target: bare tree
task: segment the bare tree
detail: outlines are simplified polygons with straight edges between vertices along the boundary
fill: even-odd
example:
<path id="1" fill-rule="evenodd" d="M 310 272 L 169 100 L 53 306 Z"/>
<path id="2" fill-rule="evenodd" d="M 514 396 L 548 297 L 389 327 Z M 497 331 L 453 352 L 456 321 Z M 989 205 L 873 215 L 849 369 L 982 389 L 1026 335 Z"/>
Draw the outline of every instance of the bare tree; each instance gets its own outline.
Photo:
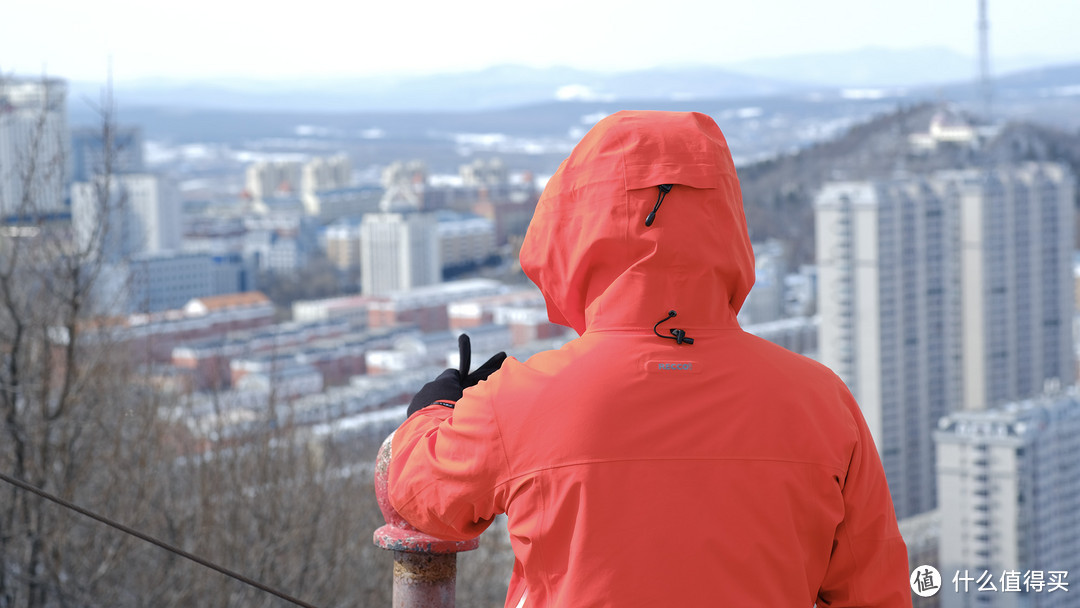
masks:
<path id="1" fill-rule="evenodd" d="M 63 82 L 46 79 L 38 81 L 4 79 L 0 81 L 0 101 L 10 108 L 0 130 L 6 149 L 0 151 L 0 210 L 5 211 L 0 244 L 0 421 L 0 467 L 14 477 L 68 499 L 86 498 L 95 507 L 127 494 L 113 491 L 118 481 L 109 469 L 132 458 L 145 459 L 148 444 L 123 441 L 124 430 L 137 420 L 148 432 L 153 430 L 151 416 L 131 382 L 132 363 L 122 350 L 114 349 L 102 331 L 92 340 L 85 339 L 95 282 L 101 270 L 99 251 L 109 232 L 107 220 L 89 228 L 85 238 L 77 239 L 63 213 L 65 152 L 67 148 Z M 105 572 L 122 543 L 71 529 L 66 515 L 36 496 L 5 486 L 0 503 L 0 606 L 68 605 Z M 95 199 L 98 204 L 118 203 L 111 192 L 112 156 L 106 152 Z M 107 152 L 112 144 L 112 107 L 101 106 L 102 139 Z M 91 548 L 96 556 L 93 564 L 78 563 Z M 139 483 L 137 476 L 124 482 Z"/>
<path id="2" fill-rule="evenodd" d="M 25 153 L 16 161 L 0 152 L 0 181 L 15 175 L 21 187 L 0 190 L 0 243 L 0 471 L 316 605 L 390 605 L 392 556 L 372 545 L 372 531 L 382 523 L 371 484 L 374 453 L 383 436 L 354 441 L 318 435 L 292 423 L 286 403 L 268 402 L 265 417 L 238 431 L 224 423 L 212 433 L 192 432 L 186 396 L 159 387 L 146 363 L 152 345 L 128 340 L 119 319 L 101 316 L 101 284 L 113 218 L 126 201 L 114 173 L 114 109 L 107 95 L 98 110 L 104 154 L 93 187 L 91 222 L 76 233 L 41 183 L 62 182 L 66 130 L 49 123 L 57 102 L 44 87 L 37 115 L 23 122 Z M 289 604 L 0 481 L 0 608 L 93 607 L 284 606 Z M 509 569 L 508 548 L 503 539 L 474 559 L 462 594 L 479 605 L 500 603 Z M 0 106 L 5 102 L 12 80 L 0 80 Z"/>
<path id="3" fill-rule="evenodd" d="M 62 184 L 66 130 L 52 123 L 64 90 L 53 81 L 18 81 L 0 80 L 0 102 L 13 105 L 6 95 L 16 86 L 40 95 L 40 104 L 17 108 L 19 125 L 10 118 L 0 128 L 21 128 L 16 154 L 0 155 L 0 176 L 20 186 L 0 190 L 4 221 L 0 234 L 0 470 L 16 478 L 287 591 L 326 605 L 385 603 L 389 594 L 390 560 L 370 544 L 371 531 L 380 523 L 369 478 L 317 440 L 300 441 L 293 429 L 268 424 L 243 440 L 208 442 L 190 435 L 181 416 L 162 416 L 163 412 L 178 412 L 177 398 L 155 388 L 141 363 L 146 357 L 110 330 L 115 320 L 101 317 L 95 304 L 113 224 L 126 202 L 114 176 L 113 107 L 107 96 L 99 110 L 103 160 L 92 183 L 90 222 L 76 230 L 56 212 L 60 205 L 44 184 Z M 0 486 L 0 607 L 109 606 L 273 605 L 274 598 L 114 531 L 10 485 Z"/>

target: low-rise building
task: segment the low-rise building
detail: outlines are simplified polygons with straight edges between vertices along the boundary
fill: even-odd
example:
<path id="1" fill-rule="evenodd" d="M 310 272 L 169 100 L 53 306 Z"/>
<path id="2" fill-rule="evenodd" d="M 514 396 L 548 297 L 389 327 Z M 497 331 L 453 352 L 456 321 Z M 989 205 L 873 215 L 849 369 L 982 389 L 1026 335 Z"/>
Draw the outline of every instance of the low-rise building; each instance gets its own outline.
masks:
<path id="1" fill-rule="evenodd" d="M 383 297 L 373 298 L 369 304 L 369 328 L 388 327 L 401 324 L 416 324 L 424 332 L 446 331 L 449 327 L 448 305 L 458 301 L 504 293 L 509 289 L 497 281 L 486 279 L 470 279 L 466 280 L 449 282 L 408 290 L 391 292 Z"/>

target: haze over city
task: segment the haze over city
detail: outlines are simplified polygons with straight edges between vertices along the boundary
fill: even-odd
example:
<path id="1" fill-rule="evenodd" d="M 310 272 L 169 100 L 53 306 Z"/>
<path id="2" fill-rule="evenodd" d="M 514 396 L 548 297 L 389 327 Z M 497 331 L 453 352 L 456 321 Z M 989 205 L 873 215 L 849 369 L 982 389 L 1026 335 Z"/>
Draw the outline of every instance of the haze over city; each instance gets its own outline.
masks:
<path id="1" fill-rule="evenodd" d="M 769 0 L 735 3 L 682 0 L 660 4 L 611 0 L 584 3 L 559 0 L 528 8 L 488 0 L 460 3 L 428 2 L 343 3 L 321 0 L 289 5 L 199 0 L 173 5 L 109 0 L 101 2 L 14 2 L 5 7 L 0 30 L 0 73 L 47 74 L 77 81 L 104 82 L 110 62 L 116 81 L 151 78 L 195 80 L 230 78 L 274 81 L 297 79 L 467 71 L 503 64 L 624 71 L 658 66 L 694 64 L 728 66 L 763 58 L 860 50 L 871 46 L 892 49 L 940 48 L 975 57 L 977 0 L 944 3 L 931 0 L 893 2 Z M 1046 0 L 1035 5 L 1021 0 L 997 0 L 989 3 L 992 54 L 1006 66 L 1013 61 L 1059 63 L 1080 60 L 1080 37 L 1075 36 L 1075 24 L 1080 23 L 1080 2 Z"/>

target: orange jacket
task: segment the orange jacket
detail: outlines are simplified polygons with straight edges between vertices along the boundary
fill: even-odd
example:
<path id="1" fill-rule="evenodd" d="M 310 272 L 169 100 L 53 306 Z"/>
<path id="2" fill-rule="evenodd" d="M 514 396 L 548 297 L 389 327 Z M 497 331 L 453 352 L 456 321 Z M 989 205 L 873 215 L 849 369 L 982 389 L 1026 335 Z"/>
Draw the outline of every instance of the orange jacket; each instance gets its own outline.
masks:
<path id="1" fill-rule="evenodd" d="M 724 137 L 712 119 L 697 113 L 620 112 L 597 123 L 547 184 L 521 250 L 522 267 L 545 294 L 550 320 L 573 327 L 581 336 L 559 350 L 541 353 L 523 362 L 510 359 L 486 381 L 466 390 L 454 409 L 432 405 L 415 414 L 395 432 L 389 482 L 392 505 L 418 529 L 451 540 L 480 535 L 496 514 L 505 512 L 516 558 L 506 606 L 547 606 L 910 606 L 907 557 L 878 455 L 859 408 L 842 382 L 825 367 L 742 331 L 735 316 L 753 282 L 754 266 L 735 169 Z M 660 196 L 660 184 L 673 184 L 648 227 L 644 223 Z M 671 330 L 677 328 L 694 341 L 677 343 Z"/>

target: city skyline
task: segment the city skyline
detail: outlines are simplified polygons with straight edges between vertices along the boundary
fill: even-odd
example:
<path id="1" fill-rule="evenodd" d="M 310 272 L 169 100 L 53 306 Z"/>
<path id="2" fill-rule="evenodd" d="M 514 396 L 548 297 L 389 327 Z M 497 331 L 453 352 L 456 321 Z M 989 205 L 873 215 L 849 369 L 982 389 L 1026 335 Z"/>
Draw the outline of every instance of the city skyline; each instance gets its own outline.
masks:
<path id="1" fill-rule="evenodd" d="M 65 266 L 28 267 L 34 255 L 7 256 L 23 265 L 0 274 L 0 290 L 17 295 L 35 336 L 19 359 L 36 365 L 10 385 L 49 385 L 56 334 L 53 315 L 32 315 L 37 310 L 71 311 L 66 326 L 80 329 L 80 349 L 107 346 L 135 355 L 131 376 L 99 372 L 82 358 L 68 370 L 121 381 L 116 389 L 81 379 L 105 413 L 127 408 L 122 423 L 152 394 L 172 442 L 117 442 L 121 447 L 148 444 L 164 466 L 183 464 L 169 449 L 226 456 L 229 444 L 299 426 L 311 435 L 353 445 L 390 431 L 379 426 L 405 415 L 390 407 L 455 360 L 457 331 L 470 333 L 476 354 L 505 350 L 520 359 L 561 346 L 573 334 L 549 321 L 542 293 L 528 284 L 514 260 L 539 196 L 538 179 L 521 165 L 543 148 L 482 148 L 481 140 L 510 141 L 511 137 L 469 134 L 446 144 L 442 168 L 424 156 L 434 148 L 412 135 L 390 137 L 367 122 L 358 133 L 306 122 L 278 137 L 265 125 L 259 139 L 235 137 L 230 144 L 191 144 L 171 162 L 147 162 L 166 148 L 158 142 L 144 154 L 123 154 L 154 131 L 138 121 L 122 124 L 112 141 L 96 130 L 67 128 L 62 110 L 75 96 L 61 79 L 3 82 L 14 92 L 0 118 L 0 164 L 51 166 L 50 179 L 32 199 L 53 214 L 49 225 L 0 226 L 0 259 L 8 252 L 65 251 L 41 246 L 103 223 L 80 210 L 95 202 L 91 185 L 109 141 L 119 148 L 110 181 L 127 191 L 128 214 L 110 217 L 112 235 L 129 236 L 130 263 L 91 274 L 93 291 L 110 297 L 86 309 L 55 298 L 78 290 L 34 288 L 34 277 L 74 286 L 85 274 L 60 275 Z M 945 107 L 902 109 L 863 125 L 839 103 L 825 103 L 834 114 L 805 114 L 798 123 L 764 102 L 760 107 L 716 107 L 732 147 L 771 141 L 756 125 L 769 124 L 793 137 L 801 124 L 815 127 L 823 144 L 740 173 L 748 218 L 764 235 L 797 233 L 761 211 L 772 206 L 792 220 L 809 207 L 821 185 L 806 176 L 869 192 L 875 215 L 836 212 L 831 232 L 817 234 L 817 266 L 778 268 L 783 246 L 755 238 L 757 285 L 744 306 L 747 332 L 811 357 L 823 355 L 843 349 L 876 367 L 878 394 L 866 398 L 857 390 L 875 381 L 859 379 L 851 386 L 874 434 L 889 482 L 914 498 L 895 502 L 899 515 L 925 512 L 935 495 L 932 429 L 949 407 L 975 409 L 1075 381 L 1074 345 L 1060 327 L 1074 322 L 1074 239 L 1075 135 L 1060 130 L 1055 136 L 1020 125 L 1004 129 L 978 127 Z M 154 593 L 220 594 L 196 579 L 166 576 L 136 587 L 117 565 L 97 588 L 65 583 L 58 591 L 109 605 L 111 596 L 148 598 Z M 77 547 L 82 534 L 46 535 L 31 528 L 25 538 L 48 538 L 71 563 L 45 564 L 44 573 L 93 571 L 101 567 Z M 94 509 L 108 507 L 92 483 L 72 482 L 70 464 L 93 462 L 79 451 L 74 458 L 39 465 Z M 853 323 L 840 329 L 881 346 L 876 354 L 834 342 L 825 326 L 842 317 L 891 323 Z M 167 503 L 179 513 L 211 503 L 250 514 L 244 494 L 225 491 L 207 499 Z M 314 493 L 287 483 L 293 474 L 271 469 L 282 513 L 301 512 L 289 499 Z M 994 517 L 1013 508 L 1008 482 L 993 480 L 956 489 L 993 493 Z M 921 551 L 932 556 L 911 564 L 951 565 L 937 554 L 956 542 L 936 525 Z M 1042 521 L 1043 538 L 1079 538 L 1071 507 L 1065 517 Z M 66 153 L 84 183 L 74 185 L 69 210 L 57 203 Z M 825 294 L 851 300 L 813 317 L 813 285 L 820 278 Z M 1049 490 L 1017 501 L 1048 513 L 1061 504 Z M 364 603 L 348 593 L 359 584 L 351 576 L 346 591 L 320 586 L 335 603 Z M 1043 485 L 1080 487 L 1074 466 Z M 979 161 L 996 153 L 1004 164 L 983 181 Z M 829 265 L 823 252 L 846 249 L 864 255 Z M 348 256 L 331 255 L 331 232 L 340 227 Z M 167 196 L 149 171 L 188 187 Z M 93 309 L 111 315 L 80 328 L 76 315 Z M 918 399 L 946 383 L 951 388 L 926 408 Z M 16 554 L 0 554 L 0 573 L 21 566 Z M 253 546 L 228 528 L 215 535 L 242 547 Z M 577 114 L 567 122 L 578 130 L 599 116 Z M 100 424 L 118 437 L 143 436 L 118 425 Z M 206 530 L 183 525 L 174 532 L 183 541 Z M 311 545 L 333 562 L 341 545 Z M 181 467 L 145 479 L 183 480 Z M 762 174 L 782 167 L 768 188 L 755 184 Z M 1004 531 L 1011 520 L 1000 516 L 982 526 Z M 1072 563 L 1056 559 L 1030 568 L 1063 569 Z M 19 185 L 19 172 L 0 172 L 0 196 L 6 179 Z M 50 135 L 38 150 L 32 136 L 38 126 Z M 1043 154 L 1050 159 L 1018 168 L 1013 163 Z M 976 568 L 983 563 L 964 556 L 956 568 Z M 10 317 L 2 317 L 0 337 L 12 335 Z M 94 436 L 95 448 L 114 444 L 106 434 Z M 981 369 L 965 378 L 958 372 L 970 362 Z M 1041 470 L 1052 471 L 1062 461 L 1046 458 Z M 1069 456 L 1075 432 L 1069 442 L 1052 453 Z M 1062 106 L 1073 109 L 1078 97 L 1066 93 Z M 210 600 L 178 600 L 174 605 L 213 604 Z M 510 565 L 508 548 L 491 562 Z M 447 267 L 467 268 L 450 282 Z M 945 513 L 932 519 L 955 531 Z M 366 147 L 377 163 L 357 159 Z M 270 519 L 270 530 L 295 528 Z M 18 423 L 37 433 L 33 417 Z M 381 273 L 381 285 L 363 283 Z"/>
<path id="2" fill-rule="evenodd" d="M 86 4 L 70 2 L 19 3 L 8 8 L 0 28 L 0 74 L 49 75 L 84 81 L 104 81 L 111 70 L 118 82 L 150 78 L 201 79 L 241 77 L 268 80 L 459 72 L 506 64 L 621 71 L 660 66 L 694 64 L 727 66 L 752 59 L 857 50 L 869 47 L 900 49 L 939 47 L 975 57 L 977 1 L 941 4 L 925 0 L 885 5 L 842 0 L 813 3 L 773 0 L 742 6 L 716 5 L 695 0 L 678 0 L 663 11 L 606 0 L 585 5 L 559 1 L 533 12 L 485 1 L 465 5 L 433 3 L 349 7 L 318 0 L 290 10 L 263 10 L 250 3 L 211 3 L 199 0 L 184 4 L 183 11 L 117 0 Z M 1037 12 L 1018 0 L 997 0 L 989 3 L 990 47 L 993 58 L 1039 57 L 1051 61 L 1080 61 L 1080 40 L 1072 34 L 1070 24 L 1080 22 L 1080 5 L 1063 0 L 1049 0 Z"/>

